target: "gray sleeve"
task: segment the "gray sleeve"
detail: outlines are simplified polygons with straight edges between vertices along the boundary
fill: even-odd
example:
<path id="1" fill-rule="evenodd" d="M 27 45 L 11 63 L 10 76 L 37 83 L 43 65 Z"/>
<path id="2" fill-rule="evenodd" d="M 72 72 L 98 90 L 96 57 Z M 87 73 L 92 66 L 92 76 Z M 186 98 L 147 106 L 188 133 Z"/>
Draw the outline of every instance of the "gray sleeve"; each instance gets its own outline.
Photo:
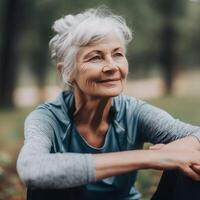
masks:
<path id="1" fill-rule="evenodd" d="M 200 142 L 200 127 L 185 123 L 177 119 L 175 119 L 168 113 L 163 110 L 151 105 L 147 104 L 143 104 L 140 109 L 139 120 L 140 128 L 143 138 L 144 142 L 150 142 L 155 144 L 158 143 L 168 143 L 175 140 L 191 135 L 195 136 Z"/>
<path id="2" fill-rule="evenodd" d="M 21 179 L 28 187 L 37 188 L 68 188 L 83 185 L 95 181 L 95 168 L 93 159 L 91 154 L 69 153 L 50 153 L 51 145 L 51 137 L 53 134 L 53 129 L 50 123 L 44 118 L 39 119 L 32 117 L 28 117 L 25 122 L 25 139 L 24 144 L 19 154 L 17 161 L 17 171 Z"/>

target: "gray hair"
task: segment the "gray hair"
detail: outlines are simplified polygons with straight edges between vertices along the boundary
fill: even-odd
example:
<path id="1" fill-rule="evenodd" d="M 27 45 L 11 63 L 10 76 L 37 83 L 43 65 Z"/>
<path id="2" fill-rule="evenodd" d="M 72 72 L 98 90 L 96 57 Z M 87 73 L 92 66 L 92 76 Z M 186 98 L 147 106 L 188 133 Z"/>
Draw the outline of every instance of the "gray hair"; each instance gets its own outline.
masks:
<path id="1" fill-rule="evenodd" d="M 125 21 L 123 17 L 115 15 L 106 8 L 101 7 L 96 9 L 89 9 L 81 13 L 74 15 L 67 15 L 55 21 L 52 27 L 56 34 L 50 41 L 49 44 L 51 52 L 51 58 L 55 59 L 56 63 L 63 62 L 64 65 L 62 73 L 60 74 L 65 86 L 70 86 L 70 77 L 73 72 L 75 68 L 76 60 L 76 56 L 78 51 L 80 47 L 85 46 L 92 43 L 97 42 L 104 38 L 110 33 L 115 32 L 120 38 L 123 43 L 125 48 L 132 39 L 132 33 Z"/>

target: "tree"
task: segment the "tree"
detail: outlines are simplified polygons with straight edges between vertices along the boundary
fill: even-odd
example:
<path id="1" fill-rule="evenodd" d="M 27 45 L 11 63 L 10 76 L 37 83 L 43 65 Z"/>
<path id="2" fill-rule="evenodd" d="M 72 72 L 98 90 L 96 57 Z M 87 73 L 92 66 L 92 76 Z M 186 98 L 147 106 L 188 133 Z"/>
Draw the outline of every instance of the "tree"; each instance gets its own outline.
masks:
<path id="1" fill-rule="evenodd" d="M 151 3 L 152 3 L 155 10 L 162 19 L 162 25 L 160 31 L 160 38 L 161 42 L 160 51 L 160 64 L 163 70 L 163 75 L 165 84 L 166 94 L 168 94 L 172 93 L 173 87 L 173 81 L 174 81 L 177 69 L 177 61 L 178 59 L 176 53 L 176 46 L 178 38 L 178 32 L 176 28 L 176 22 L 177 18 L 181 16 L 184 12 L 186 5 L 186 1 L 180 0 L 152 0 Z"/>
<path id="2" fill-rule="evenodd" d="M 2 48 L 0 58 L 0 107 L 12 107 L 14 106 L 13 99 L 13 93 L 15 85 L 17 69 L 18 65 L 17 55 L 18 39 L 19 33 L 20 31 L 21 15 L 23 11 L 22 0 L 7 0 L 5 3 L 5 14 L 3 22 L 2 35 Z"/>

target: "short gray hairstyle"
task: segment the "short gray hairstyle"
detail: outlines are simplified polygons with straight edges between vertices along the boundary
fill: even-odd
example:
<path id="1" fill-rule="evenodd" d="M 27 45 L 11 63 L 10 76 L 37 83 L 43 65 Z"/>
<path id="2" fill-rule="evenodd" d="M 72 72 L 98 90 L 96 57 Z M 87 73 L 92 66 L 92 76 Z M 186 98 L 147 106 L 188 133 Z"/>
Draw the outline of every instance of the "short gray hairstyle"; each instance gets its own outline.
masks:
<path id="1" fill-rule="evenodd" d="M 132 39 L 132 33 L 129 27 L 128 27 L 124 18 L 120 16 L 115 15 L 111 12 L 105 7 L 100 7 L 96 9 L 89 9 L 81 13 L 74 15 L 67 15 L 55 21 L 52 27 L 56 34 L 50 41 L 49 45 L 51 52 L 51 58 L 55 59 L 56 63 L 63 62 L 64 65 L 62 73 L 60 74 L 65 86 L 70 86 L 70 82 L 69 82 L 71 74 L 72 74 L 76 64 L 76 59 L 77 53 L 80 47 L 88 45 L 92 43 L 97 42 L 104 38 L 110 33 L 115 32 L 119 36 L 123 43 L 125 48 Z"/>

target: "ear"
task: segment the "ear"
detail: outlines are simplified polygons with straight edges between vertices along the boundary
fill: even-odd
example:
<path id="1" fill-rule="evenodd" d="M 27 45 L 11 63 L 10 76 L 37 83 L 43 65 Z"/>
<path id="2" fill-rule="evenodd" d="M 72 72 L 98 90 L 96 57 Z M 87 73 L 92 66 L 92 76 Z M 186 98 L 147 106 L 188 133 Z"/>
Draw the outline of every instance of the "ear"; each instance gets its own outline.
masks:
<path id="1" fill-rule="evenodd" d="M 75 70 L 74 70 L 71 75 L 70 78 L 70 80 L 69 81 L 73 84 L 75 82 L 76 72 Z"/>
<path id="2" fill-rule="evenodd" d="M 63 70 L 64 65 L 63 62 L 58 62 L 60 63 L 57 63 L 56 67 L 59 74 L 62 76 Z M 71 84 L 73 84 L 75 80 L 75 76 L 76 72 L 74 70 L 70 77 L 69 82 Z"/>
<path id="3" fill-rule="evenodd" d="M 58 62 L 60 63 L 57 63 L 56 67 L 59 74 L 62 74 L 62 72 L 64 65 L 62 62 Z"/>

